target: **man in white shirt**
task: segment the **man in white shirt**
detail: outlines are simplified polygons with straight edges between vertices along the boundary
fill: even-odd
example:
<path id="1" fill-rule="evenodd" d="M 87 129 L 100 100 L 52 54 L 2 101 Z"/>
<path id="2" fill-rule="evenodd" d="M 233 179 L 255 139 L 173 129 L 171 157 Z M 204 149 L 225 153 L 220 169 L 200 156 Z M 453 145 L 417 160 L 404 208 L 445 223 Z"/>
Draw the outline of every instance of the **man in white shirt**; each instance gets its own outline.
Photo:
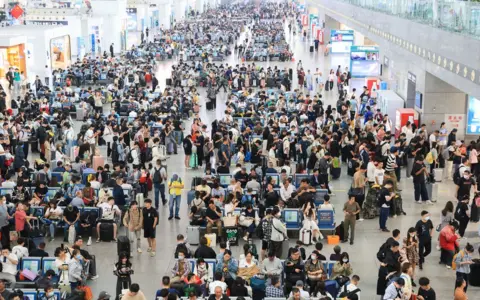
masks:
<path id="1" fill-rule="evenodd" d="M 97 237 L 98 235 L 97 243 L 101 242 L 100 241 L 100 227 L 101 223 L 112 223 L 113 225 L 113 241 L 117 242 L 116 241 L 117 229 L 117 225 L 114 221 L 115 215 L 120 216 L 121 216 L 121 211 L 118 206 L 113 202 L 115 202 L 113 197 L 110 197 L 107 203 L 101 203 L 97 205 L 101 210 L 101 218 L 97 225 Z"/>
<path id="2" fill-rule="evenodd" d="M 227 288 L 227 284 L 223 281 L 222 282 L 223 275 L 220 273 L 216 273 L 215 272 L 214 277 L 215 280 L 208 285 L 210 294 L 214 294 L 217 287 L 219 287 L 222 289 L 222 293 L 225 293 Z"/>
<path id="3" fill-rule="evenodd" d="M 303 281 L 299 280 L 296 283 L 295 287 L 300 291 L 300 299 L 308 299 L 310 298 L 310 294 L 306 291 L 303 288 L 304 284 Z M 290 292 L 289 298 L 292 298 L 293 294 L 293 292 Z"/>
<path id="4" fill-rule="evenodd" d="M 433 142 L 437 142 L 437 138 L 439 134 L 439 130 L 435 130 L 431 135 L 430 133 L 429 140 L 430 148 L 432 148 L 432 144 Z"/>
<path id="5" fill-rule="evenodd" d="M 25 246 L 25 239 L 21 237 L 19 237 L 17 241 L 18 245 L 14 246 L 12 249 L 12 254 L 16 255 L 17 258 L 20 259 L 24 258 L 29 256 L 29 252 L 27 248 Z"/>
<path id="6" fill-rule="evenodd" d="M 96 138 L 98 134 L 98 132 L 95 133 L 94 130 L 95 127 L 94 124 L 91 124 L 85 134 L 85 142 L 89 144 L 90 146 L 90 157 L 91 155 L 92 159 L 95 154 Z"/>
<path id="7" fill-rule="evenodd" d="M 357 275 L 353 275 L 351 279 L 349 284 L 346 287 L 347 292 L 349 292 L 349 295 L 354 294 L 356 294 L 359 300 L 361 299 L 360 294 L 360 289 L 358 288 L 358 284 L 360 280 L 360 277 Z M 343 291 L 342 289 L 341 291 Z"/>
<path id="8" fill-rule="evenodd" d="M 382 162 L 378 162 L 376 167 L 374 171 L 375 183 L 381 186 L 383 185 L 384 178 L 385 172 L 385 171 L 383 168 L 383 162 L 381 161 Z"/>
<path id="9" fill-rule="evenodd" d="M 287 178 L 284 182 L 283 186 L 280 189 L 280 195 L 281 199 L 285 202 L 287 202 L 287 200 L 291 198 L 292 193 L 295 192 L 295 188 L 291 183 L 291 179 L 289 178 Z"/>
<path id="10" fill-rule="evenodd" d="M 367 165 L 367 178 L 368 182 L 372 184 L 375 183 L 375 176 L 376 162 L 375 162 L 372 160 L 371 159 Z"/>
<path id="11" fill-rule="evenodd" d="M 6 248 L 1 250 L 1 254 L 0 259 L 2 266 L 2 271 L 0 274 L 0 279 L 3 279 L 8 281 L 11 282 L 10 288 L 14 288 L 16 282 L 16 278 L 15 277 L 17 273 L 18 258 L 15 254 L 11 253 L 10 252 L 8 248 Z"/>

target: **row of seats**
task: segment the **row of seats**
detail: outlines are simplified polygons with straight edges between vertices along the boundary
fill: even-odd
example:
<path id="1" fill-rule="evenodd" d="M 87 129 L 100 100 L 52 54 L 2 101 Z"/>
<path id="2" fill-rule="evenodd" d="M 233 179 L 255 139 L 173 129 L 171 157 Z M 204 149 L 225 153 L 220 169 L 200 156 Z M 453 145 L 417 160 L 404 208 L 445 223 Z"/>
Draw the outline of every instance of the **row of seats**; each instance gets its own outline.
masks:
<path id="1" fill-rule="evenodd" d="M 36 279 L 40 276 L 42 276 L 49 270 L 53 270 L 58 276 L 59 271 L 55 264 L 56 257 L 24 257 L 19 260 L 17 267 L 18 275 L 23 270 L 27 269 L 34 273 L 38 275 Z M 17 276 L 17 282 L 24 284 L 33 284 L 33 282 L 27 278 Z"/>
<path id="2" fill-rule="evenodd" d="M 22 299 L 37 300 L 38 300 L 42 298 L 45 294 L 44 290 L 42 289 L 38 290 L 30 288 L 24 288 L 20 289 L 22 290 L 24 298 Z M 54 293 L 56 300 L 61 300 L 61 291 L 59 290 L 54 290 Z"/>
<path id="3" fill-rule="evenodd" d="M 284 208 L 281 213 L 282 215 L 281 217 L 284 222 L 286 226 L 287 230 L 300 230 L 303 226 L 303 213 L 301 209 L 295 208 Z M 335 215 L 333 210 L 327 209 L 322 209 L 318 208 L 317 211 L 317 224 L 320 230 L 328 231 L 335 230 L 336 225 L 335 220 Z M 240 216 L 243 208 L 236 208 L 233 213 L 234 216 Z M 225 215 L 224 208 L 220 208 L 224 217 Z M 258 213 L 258 208 L 253 209 Z M 203 225 L 202 228 L 206 228 Z"/>
<path id="4" fill-rule="evenodd" d="M 231 179 L 235 176 L 231 174 L 222 174 L 220 173 L 216 175 L 219 177 L 219 183 L 222 187 L 227 188 L 230 184 Z M 274 189 L 279 190 L 280 184 L 280 174 L 276 173 L 267 173 L 266 172 L 265 177 L 273 181 L 269 181 L 269 182 L 273 182 L 274 188 Z M 299 188 L 302 180 L 305 179 L 310 179 L 312 175 L 306 174 L 294 174 L 292 177 L 293 181 L 291 182 L 296 186 L 294 187 Z M 324 189 L 319 189 L 318 187 L 317 192 L 326 193 Z"/>

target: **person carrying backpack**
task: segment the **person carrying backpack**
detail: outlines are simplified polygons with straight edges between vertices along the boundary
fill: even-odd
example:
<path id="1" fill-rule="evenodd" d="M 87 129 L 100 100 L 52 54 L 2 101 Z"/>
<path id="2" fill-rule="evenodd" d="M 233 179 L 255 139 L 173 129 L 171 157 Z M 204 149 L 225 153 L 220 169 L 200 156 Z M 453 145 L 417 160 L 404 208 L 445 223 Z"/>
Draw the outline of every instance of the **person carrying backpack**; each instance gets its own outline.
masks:
<path id="1" fill-rule="evenodd" d="M 177 245 L 175 249 L 174 258 L 178 258 L 178 255 L 180 252 L 184 254 L 185 256 L 185 258 L 190 258 L 192 257 L 192 253 L 190 249 L 190 246 L 186 240 L 185 242 L 185 238 L 182 234 L 178 234 L 177 237 Z"/>
<path id="2" fill-rule="evenodd" d="M 167 179 L 167 172 L 165 166 L 162 165 L 162 161 L 160 159 L 156 159 L 156 164 L 150 173 L 153 174 L 152 181 L 152 182 L 154 186 L 154 195 L 155 207 L 158 211 L 159 207 L 159 199 L 161 195 L 163 205 L 166 205 L 167 201 L 165 195 L 165 182 Z"/>
<path id="3" fill-rule="evenodd" d="M 140 240 L 142 227 L 143 223 L 143 215 L 137 202 L 135 200 L 130 203 L 130 208 L 125 214 L 122 221 L 124 226 L 128 229 L 128 235 L 130 242 L 133 246 L 136 238 L 137 253 L 142 253 Z"/>

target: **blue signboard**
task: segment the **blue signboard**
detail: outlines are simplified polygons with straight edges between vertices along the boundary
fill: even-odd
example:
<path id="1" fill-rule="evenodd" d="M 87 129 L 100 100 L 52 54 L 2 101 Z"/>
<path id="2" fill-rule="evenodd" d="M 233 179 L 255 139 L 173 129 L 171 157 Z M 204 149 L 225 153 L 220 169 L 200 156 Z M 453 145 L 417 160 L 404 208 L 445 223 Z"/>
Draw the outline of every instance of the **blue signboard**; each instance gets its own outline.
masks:
<path id="1" fill-rule="evenodd" d="M 331 34 L 330 38 L 331 42 L 331 53 L 350 53 L 350 48 L 354 43 L 354 31 L 352 30 L 331 30 Z"/>
<path id="2" fill-rule="evenodd" d="M 467 115 L 466 134 L 479 135 L 480 135 L 480 99 L 476 98 L 472 96 L 468 96 L 468 108 Z"/>
<path id="3" fill-rule="evenodd" d="M 126 9 L 127 15 L 127 30 L 132 30 L 136 31 L 137 29 L 137 8 L 128 8 Z"/>
<path id="4" fill-rule="evenodd" d="M 94 56 L 96 52 L 95 45 L 95 34 L 91 34 L 91 51 L 93 56 Z"/>
<path id="5" fill-rule="evenodd" d="M 380 76 L 379 47 L 369 46 L 351 46 L 350 58 L 350 69 L 352 77 L 361 77 Z"/>

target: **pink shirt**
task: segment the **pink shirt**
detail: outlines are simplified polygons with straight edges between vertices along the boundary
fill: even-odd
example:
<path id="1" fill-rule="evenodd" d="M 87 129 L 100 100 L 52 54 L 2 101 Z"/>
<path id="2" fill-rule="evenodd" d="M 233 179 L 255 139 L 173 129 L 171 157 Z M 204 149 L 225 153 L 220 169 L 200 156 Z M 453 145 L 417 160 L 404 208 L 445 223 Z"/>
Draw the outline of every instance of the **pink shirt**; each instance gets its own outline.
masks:
<path id="1" fill-rule="evenodd" d="M 22 210 L 20 211 L 17 210 L 15 213 L 15 230 L 18 232 L 20 232 L 24 230 L 25 226 L 26 216 L 26 212 Z"/>

